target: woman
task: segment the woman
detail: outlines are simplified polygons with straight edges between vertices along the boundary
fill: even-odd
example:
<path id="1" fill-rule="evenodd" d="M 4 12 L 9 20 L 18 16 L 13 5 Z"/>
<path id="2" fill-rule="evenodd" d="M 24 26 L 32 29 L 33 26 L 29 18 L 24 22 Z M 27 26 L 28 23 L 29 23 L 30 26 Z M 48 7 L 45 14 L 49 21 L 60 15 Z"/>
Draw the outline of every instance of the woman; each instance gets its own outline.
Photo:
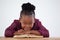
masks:
<path id="1" fill-rule="evenodd" d="M 19 20 L 14 20 L 14 21 L 5 31 L 5 37 L 13 37 L 15 35 L 21 34 L 19 35 L 24 34 L 30 34 L 39 35 L 45 37 L 49 37 L 49 33 L 47 29 L 43 26 L 39 20 L 35 18 L 35 14 L 34 9 L 35 11 L 35 6 L 29 3 L 24 3 L 22 6 L 22 10 L 21 11 Z"/>

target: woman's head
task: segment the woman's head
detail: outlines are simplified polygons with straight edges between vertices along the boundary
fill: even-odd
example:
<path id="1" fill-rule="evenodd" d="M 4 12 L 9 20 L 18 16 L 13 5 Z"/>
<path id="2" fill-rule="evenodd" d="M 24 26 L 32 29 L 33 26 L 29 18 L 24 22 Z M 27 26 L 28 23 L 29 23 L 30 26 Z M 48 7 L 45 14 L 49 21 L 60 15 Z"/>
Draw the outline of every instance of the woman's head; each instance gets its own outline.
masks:
<path id="1" fill-rule="evenodd" d="M 35 14 L 34 9 L 35 11 L 35 6 L 29 3 L 24 3 L 22 6 L 22 10 L 20 14 L 20 19 L 21 25 L 24 30 L 29 30 L 33 27 L 35 20 L 34 21 L 35 17 Z"/>

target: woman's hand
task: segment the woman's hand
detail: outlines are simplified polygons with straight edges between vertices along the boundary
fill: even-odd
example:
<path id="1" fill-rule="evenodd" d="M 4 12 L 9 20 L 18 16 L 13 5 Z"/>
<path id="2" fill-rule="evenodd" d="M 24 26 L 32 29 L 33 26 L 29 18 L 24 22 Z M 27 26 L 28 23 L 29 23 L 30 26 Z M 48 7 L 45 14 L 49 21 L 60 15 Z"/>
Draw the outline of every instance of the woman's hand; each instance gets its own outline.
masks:
<path id="1" fill-rule="evenodd" d="M 24 31 L 25 34 L 28 34 L 39 35 L 41 36 L 40 32 L 37 30 L 32 30 L 28 31 Z"/>
<path id="2" fill-rule="evenodd" d="M 38 32 L 40 31 L 35 30 L 25 31 L 22 29 L 21 29 L 17 31 L 13 34 L 16 35 L 27 34 L 31 34 L 38 35 L 42 35 Z"/>
<path id="3" fill-rule="evenodd" d="M 29 30 L 31 31 L 26 31 L 23 33 L 27 34 L 38 35 L 42 36 L 41 35 L 40 32 L 37 30 Z"/>
<path id="4" fill-rule="evenodd" d="M 20 33 L 25 32 L 23 31 L 25 30 L 21 29 L 17 31 Z"/>
<path id="5" fill-rule="evenodd" d="M 38 35 L 42 35 L 38 32 L 40 31 L 35 30 L 31 30 L 30 33 L 31 34 Z"/>
<path id="6" fill-rule="evenodd" d="M 24 34 L 24 30 L 22 29 L 21 29 L 17 31 L 13 34 L 15 35 L 19 35 Z"/>

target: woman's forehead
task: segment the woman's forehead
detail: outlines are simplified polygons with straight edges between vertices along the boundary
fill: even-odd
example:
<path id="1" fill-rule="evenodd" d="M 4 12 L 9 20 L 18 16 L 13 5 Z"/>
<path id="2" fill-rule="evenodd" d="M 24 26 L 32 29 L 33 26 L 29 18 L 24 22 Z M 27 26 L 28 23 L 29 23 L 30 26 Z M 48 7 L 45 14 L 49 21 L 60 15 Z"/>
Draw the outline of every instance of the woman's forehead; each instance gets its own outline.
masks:
<path id="1" fill-rule="evenodd" d="M 35 18 L 31 15 L 22 15 L 22 19 L 33 19 Z"/>
<path id="2" fill-rule="evenodd" d="M 32 12 L 24 12 L 19 16 L 24 17 L 35 17 L 35 14 Z"/>
<path id="3" fill-rule="evenodd" d="M 21 20 L 22 18 L 22 21 L 27 22 L 33 22 L 34 21 L 34 17 L 32 16 L 22 16 Z"/>

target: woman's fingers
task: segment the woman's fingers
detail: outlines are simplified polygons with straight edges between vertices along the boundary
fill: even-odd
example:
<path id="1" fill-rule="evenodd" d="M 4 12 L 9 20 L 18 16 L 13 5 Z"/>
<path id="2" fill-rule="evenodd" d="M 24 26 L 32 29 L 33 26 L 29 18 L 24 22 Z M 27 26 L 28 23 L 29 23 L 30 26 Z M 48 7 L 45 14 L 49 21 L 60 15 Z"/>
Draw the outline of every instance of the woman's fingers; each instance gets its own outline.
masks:
<path id="1" fill-rule="evenodd" d="M 20 32 L 20 33 L 24 31 L 25 30 L 21 29 L 17 31 Z"/>

